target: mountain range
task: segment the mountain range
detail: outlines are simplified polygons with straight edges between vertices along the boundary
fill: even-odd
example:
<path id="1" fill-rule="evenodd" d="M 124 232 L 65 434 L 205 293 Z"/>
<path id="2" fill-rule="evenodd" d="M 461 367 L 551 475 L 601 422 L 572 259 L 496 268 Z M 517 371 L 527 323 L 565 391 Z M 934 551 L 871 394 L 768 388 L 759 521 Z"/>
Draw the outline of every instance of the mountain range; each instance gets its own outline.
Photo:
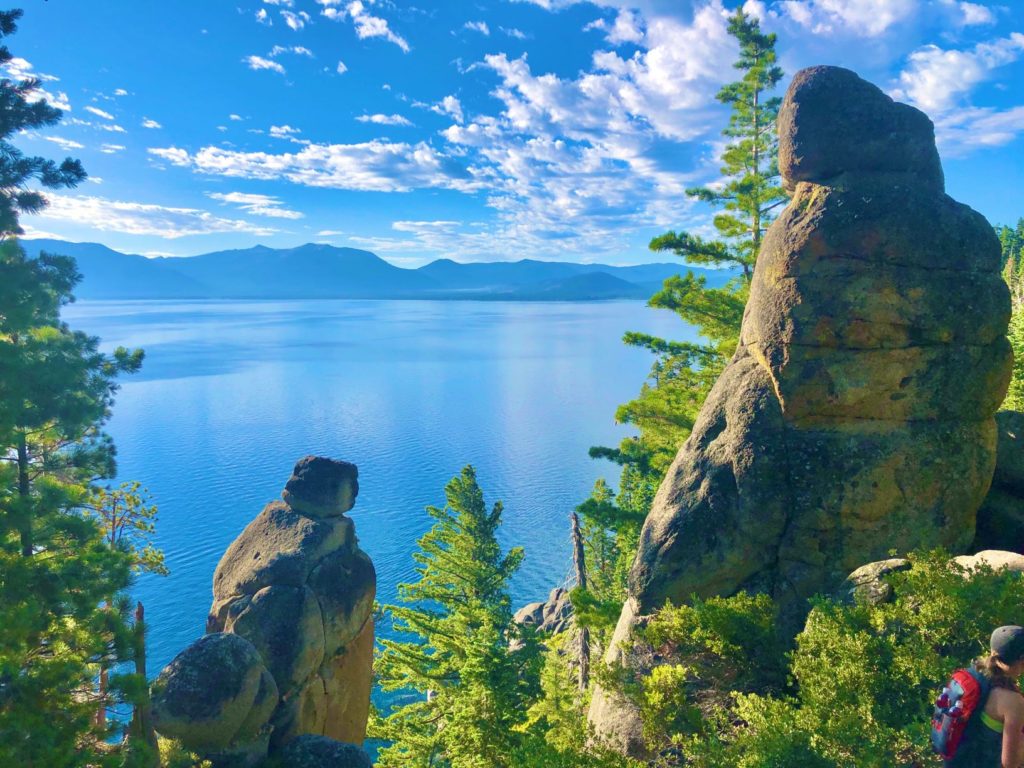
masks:
<path id="1" fill-rule="evenodd" d="M 259 246 L 179 258 L 152 258 L 115 251 L 100 244 L 36 239 L 21 241 L 30 257 L 46 252 L 74 257 L 84 278 L 74 293 L 80 299 L 276 299 L 323 298 L 548 300 L 579 301 L 613 299 L 646 299 L 659 289 L 666 278 L 688 269 L 683 264 L 657 263 L 627 267 L 527 260 L 512 262 L 463 263 L 441 258 L 415 270 L 397 267 L 368 251 L 312 243 L 284 250 Z M 732 276 L 728 271 L 692 269 L 705 277 L 710 286 L 722 285 Z"/>

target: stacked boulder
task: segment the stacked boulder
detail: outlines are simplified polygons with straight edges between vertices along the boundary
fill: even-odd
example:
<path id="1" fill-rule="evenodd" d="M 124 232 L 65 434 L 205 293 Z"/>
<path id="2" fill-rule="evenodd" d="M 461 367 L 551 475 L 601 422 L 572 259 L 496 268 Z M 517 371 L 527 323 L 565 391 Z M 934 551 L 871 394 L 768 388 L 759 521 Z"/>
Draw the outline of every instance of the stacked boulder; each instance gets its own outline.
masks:
<path id="1" fill-rule="evenodd" d="M 1024 552 L 1024 413 L 1009 411 L 1001 411 L 995 415 L 998 434 L 996 464 L 991 488 L 978 512 L 976 535 L 972 550 L 980 550 L 996 548 Z"/>
<path id="2" fill-rule="evenodd" d="M 372 609 L 377 578 L 371 560 L 358 546 L 353 521 L 344 515 L 353 507 L 359 489 L 356 465 L 320 457 L 300 459 L 279 501 L 269 503 L 228 548 L 214 573 L 214 598 L 207 624 L 208 634 L 177 656 L 160 675 L 153 688 L 156 729 L 212 760 L 216 766 L 255 765 L 270 752 L 284 761 L 290 752 L 281 751 L 299 736 L 310 735 L 357 745 L 363 742 L 368 714 L 374 637 Z M 315 753 L 330 751 L 320 741 Z"/>
<path id="3" fill-rule="evenodd" d="M 1010 383 L 1011 353 L 1006 337 L 1011 301 L 1000 275 L 1000 246 L 986 218 L 947 196 L 931 123 L 922 112 L 893 100 L 849 70 L 815 66 L 796 74 L 782 105 L 778 121 L 780 172 L 792 200 L 767 233 L 759 254 L 736 353 L 710 393 L 689 437 L 666 475 L 646 521 L 609 660 L 621 661 L 618 646 L 641 620 L 665 603 L 753 590 L 772 595 L 780 605 L 785 625 L 796 632 L 813 594 L 834 590 L 860 564 L 921 547 L 965 551 L 974 539 L 975 516 L 992 480 L 996 451 L 995 413 Z M 638 717 L 629 705 L 598 690 L 589 715 L 598 732 L 629 753 L 644 754 Z"/>

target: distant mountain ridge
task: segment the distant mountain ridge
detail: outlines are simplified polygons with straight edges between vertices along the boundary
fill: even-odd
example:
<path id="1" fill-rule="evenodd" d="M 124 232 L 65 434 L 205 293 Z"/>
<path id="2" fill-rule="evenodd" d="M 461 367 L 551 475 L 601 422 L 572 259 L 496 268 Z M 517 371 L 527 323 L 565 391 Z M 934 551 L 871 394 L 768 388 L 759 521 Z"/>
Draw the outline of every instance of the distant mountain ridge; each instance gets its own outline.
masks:
<path id="1" fill-rule="evenodd" d="M 616 299 L 641 299 L 650 297 L 667 277 L 688 271 L 684 264 L 658 263 L 626 267 L 592 264 L 535 261 L 459 263 L 443 258 L 416 269 L 399 268 L 368 251 L 312 243 L 282 250 L 259 246 L 246 249 L 222 251 L 183 258 L 153 258 L 121 253 L 99 244 L 37 239 L 21 241 L 32 257 L 43 251 L 74 257 L 84 278 L 75 293 L 80 299 L 289 299 L 324 298 L 526 300 L 582 301 Z M 695 273 L 705 276 L 709 285 L 723 285 L 732 275 L 726 271 L 692 268 Z"/>

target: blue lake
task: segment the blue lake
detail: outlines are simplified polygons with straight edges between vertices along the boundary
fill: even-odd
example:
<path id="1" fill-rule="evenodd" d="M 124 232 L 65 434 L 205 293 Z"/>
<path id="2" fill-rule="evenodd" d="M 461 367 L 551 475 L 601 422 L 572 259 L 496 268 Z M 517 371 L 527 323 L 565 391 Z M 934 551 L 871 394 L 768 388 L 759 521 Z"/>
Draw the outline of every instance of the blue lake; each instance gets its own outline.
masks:
<path id="1" fill-rule="evenodd" d="M 65 308 L 64 316 L 71 326 L 102 337 L 105 350 L 120 344 L 147 350 L 142 373 L 124 380 L 109 427 L 119 451 L 119 479 L 141 480 L 160 508 L 157 545 L 165 551 L 170 577 L 142 576 L 133 592 L 144 602 L 150 630 L 149 664 L 152 675 L 204 631 L 214 568 L 228 545 L 269 500 L 277 498 L 297 458 L 316 453 L 355 462 L 360 470 L 360 495 L 352 513 L 362 547 L 376 563 L 379 601 L 393 602 L 397 583 L 414 579 L 410 554 L 430 522 L 423 507 L 443 504 L 443 485 L 466 464 L 474 464 L 488 504 L 500 498 L 505 506 L 502 543 L 526 547 L 526 560 L 512 587 L 516 604 L 543 598 L 569 574 L 569 512 L 586 497 L 598 476 L 617 481 L 617 467 L 587 457 L 590 445 L 615 445 L 629 430 L 614 423 L 615 406 L 635 396 L 649 369 L 650 354 L 621 344 L 622 333 L 633 329 L 681 339 L 693 336 L 671 313 L 646 308 L 642 302 L 543 303 L 388 301 L 184 302 L 82 302 Z"/>

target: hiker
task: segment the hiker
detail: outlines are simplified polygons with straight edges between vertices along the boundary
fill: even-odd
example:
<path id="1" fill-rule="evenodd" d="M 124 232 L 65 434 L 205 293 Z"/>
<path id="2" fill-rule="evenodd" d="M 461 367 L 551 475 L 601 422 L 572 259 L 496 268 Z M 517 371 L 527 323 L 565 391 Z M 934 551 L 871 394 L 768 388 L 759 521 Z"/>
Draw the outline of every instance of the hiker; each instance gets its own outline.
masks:
<path id="1" fill-rule="evenodd" d="M 975 712 L 969 714 L 963 737 L 952 758 L 944 762 L 948 768 L 1020 768 L 1024 762 L 1024 699 L 1017 681 L 1024 672 L 1024 626 L 1003 626 L 996 629 L 991 636 L 990 653 L 976 660 L 969 672 L 979 676 L 982 696 Z"/>

